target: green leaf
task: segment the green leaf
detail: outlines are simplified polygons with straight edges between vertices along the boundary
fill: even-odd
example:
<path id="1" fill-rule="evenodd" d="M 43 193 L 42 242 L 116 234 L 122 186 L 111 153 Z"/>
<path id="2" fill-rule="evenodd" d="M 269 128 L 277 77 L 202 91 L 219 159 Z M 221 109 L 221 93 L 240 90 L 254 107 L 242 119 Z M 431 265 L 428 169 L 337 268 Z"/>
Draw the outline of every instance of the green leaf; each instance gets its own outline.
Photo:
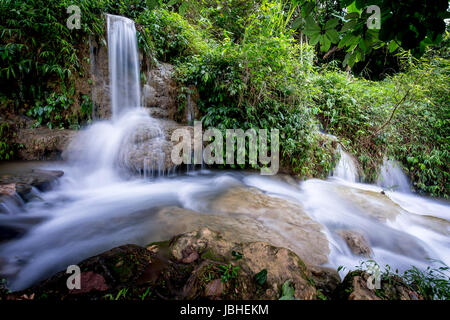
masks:
<path id="1" fill-rule="evenodd" d="M 321 36 L 320 32 L 315 32 L 317 33 L 312 34 L 309 39 L 310 41 L 310 45 L 314 46 L 318 43 Z"/>
<path id="2" fill-rule="evenodd" d="M 292 285 L 291 287 L 291 282 L 292 281 L 288 280 L 283 284 L 282 289 L 282 294 L 283 296 L 294 297 L 295 291 L 295 290 Z"/>
<path id="3" fill-rule="evenodd" d="M 333 29 L 326 31 L 326 35 L 331 42 L 331 43 L 335 43 L 339 42 L 339 36 L 338 32 L 334 29 Z"/>
<path id="4" fill-rule="evenodd" d="M 316 23 L 312 17 L 307 17 L 305 20 L 306 24 L 305 29 L 303 32 L 307 35 L 310 35 L 317 32 L 320 32 L 321 30 L 320 26 Z"/>
<path id="5" fill-rule="evenodd" d="M 336 19 L 331 19 L 326 22 L 325 26 L 325 30 L 327 30 L 334 29 L 339 23 L 339 19 L 335 18 Z"/>
<path id="6" fill-rule="evenodd" d="M 313 10 L 316 5 L 314 2 L 306 2 L 302 7 L 301 14 L 303 18 L 304 18 L 310 15 L 310 14 Z"/>
<path id="7" fill-rule="evenodd" d="M 320 40 L 321 48 L 320 46 L 321 51 L 325 52 L 329 50 L 331 46 L 331 42 L 326 35 L 321 35 Z"/>
<path id="8" fill-rule="evenodd" d="M 266 282 L 267 278 L 267 269 L 264 269 L 262 270 L 256 274 L 255 273 L 254 279 L 259 285 L 263 285 Z"/>
<path id="9" fill-rule="evenodd" d="M 353 30 L 356 25 L 357 25 L 358 21 L 354 20 L 349 20 L 351 21 L 346 22 L 343 26 L 341 30 L 341 32 L 350 31 L 348 30 Z"/>
<path id="10" fill-rule="evenodd" d="M 295 19 L 292 24 L 292 27 L 294 30 L 299 28 L 301 25 L 303 21 L 303 19 L 299 17 L 300 18 Z"/>
<path id="11" fill-rule="evenodd" d="M 179 8 L 179 12 L 181 16 L 185 15 L 186 12 L 189 7 L 189 3 L 187 1 L 183 1 Z"/>
<path id="12" fill-rule="evenodd" d="M 399 46 L 397 43 L 398 42 L 392 41 L 390 41 L 389 45 L 388 49 L 389 47 L 389 53 L 391 53 L 395 51 Z"/>
<path id="13" fill-rule="evenodd" d="M 156 8 L 158 5 L 159 7 L 159 1 L 157 0 L 147 0 L 146 5 L 147 3 L 147 8 L 150 10 L 152 10 Z"/>

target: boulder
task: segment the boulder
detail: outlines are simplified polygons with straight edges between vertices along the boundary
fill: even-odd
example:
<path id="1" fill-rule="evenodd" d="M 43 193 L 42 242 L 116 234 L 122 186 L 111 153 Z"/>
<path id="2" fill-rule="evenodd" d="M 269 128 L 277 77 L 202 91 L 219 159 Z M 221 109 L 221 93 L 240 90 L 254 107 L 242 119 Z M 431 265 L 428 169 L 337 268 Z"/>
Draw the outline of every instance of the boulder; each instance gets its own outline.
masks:
<path id="1" fill-rule="evenodd" d="M 368 241 L 362 233 L 357 231 L 349 230 L 338 230 L 337 232 L 347 244 L 350 249 L 354 255 L 370 258 L 373 254 L 372 249 L 371 249 Z"/>
<path id="2" fill-rule="evenodd" d="M 327 262 L 329 252 L 328 241 L 325 235 L 322 231 L 322 226 L 310 218 L 299 203 L 280 198 L 269 196 L 254 188 L 250 188 L 237 187 L 231 189 L 215 200 L 210 208 L 212 212 L 226 213 L 232 216 L 244 215 L 260 222 L 268 233 L 279 235 L 269 242 L 279 247 L 280 245 L 293 251 L 305 262 L 312 265 L 319 265 Z"/>
<path id="3" fill-rule="evenodd" d="M 15 154 L 15 158 L 19 160 L 60 160 L 62 153 L 76 134 L 76 130 L 60 129 L 51 129 L 44 127 L 34 128 L 29 127 L 25 128 L 19 128 L 12 142 L 21 146 Z"/>
<path id="4" fill-rule="evenodd" d="M 397 276 L 391 276 L 387 279 L 385 278 L 380 280 L 380 287 L 377 289 L 370 274 L 361 270 L 357 270 L 348 273 L 341 284 L 337 288 L 335 294 L 335 298 L 349 300 L 424 300 L 421 296 L 406 284 L 405 284 L 403 280 Z"/>

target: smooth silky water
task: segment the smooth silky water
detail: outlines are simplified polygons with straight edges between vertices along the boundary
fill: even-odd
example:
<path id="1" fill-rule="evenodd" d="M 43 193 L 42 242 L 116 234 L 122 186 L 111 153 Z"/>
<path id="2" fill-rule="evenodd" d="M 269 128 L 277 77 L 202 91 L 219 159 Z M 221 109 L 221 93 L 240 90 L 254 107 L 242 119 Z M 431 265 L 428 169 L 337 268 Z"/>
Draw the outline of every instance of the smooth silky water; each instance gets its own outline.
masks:
<path id="1" fill-rule="evenodd" d="M 145 245 L 153 241 L 167 240 L 178 232 L 187 232 L 197 227 L 184 222 L 174 229 L 177 219 L 166 220 L 160 213 L 163 208 L 174 206 L 195 211 L 199 215 L 227 215 L 212 210 L 214 201 L 230 188 L 241 187 L 256 188 L 270 195 L 299 203 L 308 216 L 320 224 L 328 240 L 330 252 L 327 265 L 336 268 L 341 265 L 353 270 L 363 258 L 353 255 L 345 242 L 338 236 L 337 231 L 344 229 L 361 231 L 368 239 L 374 254 L 373 258 L 381 265 L 387 264 L 402 271 L 413 265 L 424 267 L 434 263 L 428 259 L 436 259 L 450 265 L 450 205 L 446 202 L 418 196 L 411 192 L 398 167 L 386 160 L 379 186 L 358 183 L 357 169 L 350 156 L 342 152 L 341 161 L 329 180 L 286 181 L 277 177 L 261 176 L 254 172 L 236 171 L 196 170 L 183 174 L 144 178 L 132 175 L 126 169 L 124 153 L 136 128 L 147 125 L 154 129 L 150 134 L 163 137 L 162 130 L 140 105 L 139 67 L 134 23 L 126 17 L 108 16 L 108 31 L 112 110 L 112 119 L 97 121 L 91 126 L 80 132 L 70 146 L 69 161 L 34 165 L 49 169 L 57 169 L 65 172 L 51 191 L 43 193 L 35 190 L 33 199 L 12 214 L 0 215 L 0 225 L 19 226 L 27 231 L 22 236 L 0 245 L 0 274 L 8 279 L 9 287 L 13 290 L 23 289 L 84 259 L 117 246 L 131 243 Z M 273 232 L 273 237 L 285 239 L 286 246 L 290 246 L 286 225 L 291 233 L 293 226 L 282 219 L 278 221 L 261 218 L 260 222 Z"/>

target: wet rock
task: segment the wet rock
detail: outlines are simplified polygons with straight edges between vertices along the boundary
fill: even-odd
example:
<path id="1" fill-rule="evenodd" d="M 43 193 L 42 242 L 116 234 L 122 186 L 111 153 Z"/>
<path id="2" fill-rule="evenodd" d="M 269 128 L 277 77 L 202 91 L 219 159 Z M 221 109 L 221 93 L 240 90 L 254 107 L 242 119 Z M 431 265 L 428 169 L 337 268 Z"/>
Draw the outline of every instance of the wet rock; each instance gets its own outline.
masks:
<path id="1" fill-rule="evenodd" d="M 311 276 L 317 289 L 321 291 L 324 296 L 329 299 L 332 298 L 334 292 L 338 286 L 341 282 L 341 279 L 337 270 L 330 268 L 319 266 L 307 266 L 311 273 Z"/>
<path id="2" fill-rule="evenodd" d="M 12 142 L 17 144 L 23 146 L 17 150 L 15 157 L 19 160 L 60 160 L 62 153 L 76 134 L 77 131 L 65 129 L 51 129 L 44 127 L 35 128 L 27 127 L 25 128 L 19 128 Z"/>
<path id="3" fill-rule="evenodd" d="M 80 284 L 81 288 L 79 289 L 74 289 L 69 291 L 69 293 L 74 294 L 81 294 L 88 293 L 92 291 L 105 291 L 109 289 L 107 285 L 103 276 L 99 274 L 89 271 L 87 272 L 82 272 L 80 276 Z"/>
<path id="4" fill-rule="evenodd" d="M 358 271 L 349 272 L 342 282 L 336 290 L 335 295 L 336 299 L 355 300 L 422 300 L 423 298 L 402 281 L 403 280 L 396 276 L 390 276 L 389 279 L 384 279 L 380 281 L 380 287 L 376 289 L 375 283 L 371 277 L 371 275 L 365 271 L 357 270 Z"/>
<path id="5" fill-rule="evenodd" d="M 242 281 L 237 287 L 237 292 L 234 292 L 242 299 L 246 299 L 255 298 L 256 285 L 253 279 L 255 274 L 259 273 L 262 270 L 267 270 L 267 279 L 265 285 L 265 291 L 260 293 L 262 298 L 271 299 L 278 299 L 281 287 L 285 281 L 291 280 L 295 288 L 295 297 L 302 299 L 311 299 L 315 298 L 317 293 L 315 288 L 311 283 L 310 279 L 311 275 L 303 261 L 294 253 L 288 249 L 276 247 L 264 242 L 238 243 L 224 239 L 221 234 L 205 228 L 198 231 L 186 233 L 176 237 L 171 243 L 170 247 L 170 251 L 173 257 L 179 260 L 183 259 L 183 250 L 190 249 L 200 252 L 202 258 L 218 262 L 222 262 L 233 261 L 232 251 L 237 251 L 242 253 L 242 258 L 232 263 L 239 267 L 240 276 L 239 277 Z"/>
<path id="6" fill-rule="evenodd" d="M 0 226 L 0 243 L 8 241 L 14 239 L 23 235 L 25 231 L 25 230 L 16 227 L 8 226 L 2 225 L 4 226 Z"/>
<path id="7" fill-rule="evenodd" d="M 10 174 L 6 174 L 0 175 L 0 185 L 15 185 L 15 190 L 21 197 L 25 199 L 30 192 L 33 186 L 34 187 L 42 191 L 49 190 L 54 182 L 65 173 L 59 170 L 48 170 L 34 169 L 30 172 L 27 172 Z"/>
<path id="8" fill-rule="evenodd" d="M 217 297 L 221 295 L 223 293 L 224 289 L 224 285 L 221 279 L 216 279 L 207 284 L 207 285 L 205 289 L 205 296 L 210 297 Z"/>
<path id="9" fill-rule="evenodd" d="M 10 183 L 12 184 L 6 184 L 0 185 L 0 197 L 5 196 L 9 197 L 13 197 L 16 193 L 16 184 L 14 183 Z"/>
<path id="10" fill-rule="evenodd" d="M 370 247 L 369 243 L 365 237 L 361 232 L 350 230 L 338 230 L 337 232 L 347 244 L 350 249 L 354 255 L 361 256 L 369 258 L 373 255 L 373 253 Z"/>
<path id="11" fill-rule="evenodd" d="M 120 161 L 121 165 L 133 172 L 141 173 L 145 171 L 150 172 L 167 172 L 175 167 L 171 156 L 173 145 L 171 138 L 173 131 L 179 128 L 185 128 L 190 131 L 194 130 L 190 127 L 182 126 L 171 120 L 166 120 L 152 119 L 151 122 L 143 124 L 132 133 L 124 144 L 121 150 Z"/>
<path id="12" fill-rule="evenodd" d="M 162 117 L 166 118 L 173 119 L 177 110 L 177 90 L 176 83 L 173 77 L 174 69 L 172 65 L 164 63 L 159 63 L 158 65 L 147 73 L 147 82 L 144 86 L 143 91 L 143 97 L 144 107 L 151 108 L 158 108 L 165 111 Z"/>
<path id="13" fill-rule="evenodd" d="M 294 251 L 304 262 L 314 265 L 318 265 L 326 263 L 328 259 L 329 250 L 327 238 L 322 231 L 322 226 L 311 219 L 305 212 L 300 204 L 283 199 L 269 196 L 256 189 L 238 187 L 229 190 L 212 204 L 211 211 L 223 213 L 227 213 L 231 216 L 237 216 L 244 215 L 255 219 L 262 222 L 264 228 L 270 233 L 274 233 L 278 235 L 271 243 L 277 246 L 282 246 Z"/>

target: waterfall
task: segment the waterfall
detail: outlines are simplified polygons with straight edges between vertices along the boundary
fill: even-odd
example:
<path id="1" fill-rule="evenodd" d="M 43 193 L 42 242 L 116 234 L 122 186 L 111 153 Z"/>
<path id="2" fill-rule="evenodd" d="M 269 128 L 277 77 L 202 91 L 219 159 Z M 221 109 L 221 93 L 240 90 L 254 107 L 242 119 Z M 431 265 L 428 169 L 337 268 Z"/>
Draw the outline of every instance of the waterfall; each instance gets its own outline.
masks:
<path id="1" fill-rule="evenodd" d="M 109 72 L 112 120 L 97 120 L 91 126 L 79 133 L 67 150 L 65 158 L 72 161 L 73 171 L 77 171 L 91 186 L 99 183 L 108 183 L 120 179 L 119 175 L 132 173 L 141 174 L 145 177 L 150 176 L 158 176 L 165 173 L 167 161 L 164 150 L 168 150 L 164 132 L 159 121 L 151 117 L 146 109 L 141 107 L 141 100 L 139 74 L 140 71 L 136 32 L 134 22 L 126 17 L 107 15 L 108 47 Z"/>
<path id="2" fill-rule="evenodd" d="M 401 192 L 407 193 L 411 192 L 410 184 L 408 179 L 406 175 L 402 170 L 398 162 L 393 160 L 389 160 L 385 158 L 381 167 L 380 174 L 377 181 L 377 185 L 383 188 Z"/>
<path id="3" fill-rule="evenodd" d="M 340 159 L 333 172 L 332 176 L 338 178 L 348 181 L 352 182 L 356 182 L 359 180 L 359 176 L 357 168 L 355 161 L 351 156 L 351 155 L 346 152 L 342 149 L 341 145 L 338 145 L 338 152 L 340 155 Z"/>
<path id="4" fill-rule="evenodd" d="M 107 15 L 108 47 L 108 52 L 110 81 L 111 103 L 113 119 L 114 119 L 125 111 L 131 108 L 135 108 L 140 106 L 140 102 L 139 59 L 135 25 L 133 21 L 125 17 L 113 15 Z"/>

